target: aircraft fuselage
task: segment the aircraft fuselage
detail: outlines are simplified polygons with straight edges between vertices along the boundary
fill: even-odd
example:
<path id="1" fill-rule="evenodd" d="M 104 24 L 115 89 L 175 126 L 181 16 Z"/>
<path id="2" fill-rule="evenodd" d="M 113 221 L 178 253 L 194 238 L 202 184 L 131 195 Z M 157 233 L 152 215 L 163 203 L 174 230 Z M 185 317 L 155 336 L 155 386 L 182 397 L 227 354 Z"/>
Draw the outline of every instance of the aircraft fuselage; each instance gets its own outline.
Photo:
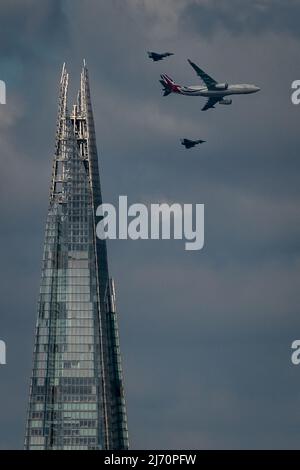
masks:
<path id="1" fill-rule="evenodd" d="M 246 94 L 250 94 L 258 92 L 260 88 L 254 85 L 248 84 L 234 84 L 232 85 L 228 85 L 227 89 L 219 90 L 209 89 L 203 86 L 178 86 L 172 90 L 175 94 L 176 93 L 188 96 L 192 96 L 213 97 L 219 97 L 221 98 L 225 96 L 233 95 Z"/>

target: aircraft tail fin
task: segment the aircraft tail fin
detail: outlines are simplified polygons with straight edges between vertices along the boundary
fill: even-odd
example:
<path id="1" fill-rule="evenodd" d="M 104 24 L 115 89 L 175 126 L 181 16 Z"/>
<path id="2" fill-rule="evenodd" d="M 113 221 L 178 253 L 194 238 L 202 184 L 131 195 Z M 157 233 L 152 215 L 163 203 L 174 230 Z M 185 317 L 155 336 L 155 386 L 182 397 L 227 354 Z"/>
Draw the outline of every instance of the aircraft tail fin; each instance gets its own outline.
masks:
<path id="1" fill-rule="evenodd" d="M 172 93 L 170 92 L 172 91 L 165 89 L 163 93 L 163 96 L 167 96 Z"/>
<path id="2" fill-rule="evenodd" d="M 159 80 L 163 87 L 163 96 L 167 96 L 173 92 L 176 93 L 180 92 L 179 91 L 179 85 L 175 84 L 174 80 L 165 74 L 162 74 L 161 76 L 161 80 Z"/>

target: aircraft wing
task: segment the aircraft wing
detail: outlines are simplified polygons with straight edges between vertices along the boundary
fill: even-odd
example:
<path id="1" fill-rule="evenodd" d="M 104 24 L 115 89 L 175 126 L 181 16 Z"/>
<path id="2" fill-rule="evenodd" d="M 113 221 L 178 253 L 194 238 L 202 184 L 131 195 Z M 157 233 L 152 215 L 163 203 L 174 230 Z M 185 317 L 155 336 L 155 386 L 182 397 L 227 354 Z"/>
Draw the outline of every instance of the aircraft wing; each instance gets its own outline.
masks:
<path id="1" fill-rule="evenodd" d="M 214 105 L 220 101 L 220 98 L 218 97 L 210 97 L 207 101 L 203 108 L 202 107 L 202 111 L 205 111 L 211 108 L 214 108 Z"/>
<path id="2" fill-rule="evenodd" d="M 208 89 L 211 88 L 213 88 L 217 81 L 215 80 L 207 74 L 194 63 L 188 59 L 188 61 L 197 74 L 205 85 L 206 85 Z"/>

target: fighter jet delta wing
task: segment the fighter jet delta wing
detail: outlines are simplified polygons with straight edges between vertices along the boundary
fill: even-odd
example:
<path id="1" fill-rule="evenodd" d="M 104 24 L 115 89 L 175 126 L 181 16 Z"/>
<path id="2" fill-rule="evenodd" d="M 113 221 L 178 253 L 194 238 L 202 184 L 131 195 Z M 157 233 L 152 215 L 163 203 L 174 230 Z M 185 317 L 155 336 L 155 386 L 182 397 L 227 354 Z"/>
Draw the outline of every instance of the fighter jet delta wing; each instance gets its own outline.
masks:
<path id="1" fill-rule="evenodd" d="M 151 51 L 147 51 L 148 57 L 154 61 L 155 62 L 162 60 L 167 57 L 174 55 L 174 53 L 168 52 L 163 53 L 159 53 Z"/>
<path id="2" fill-rule="evenodd" d="M 200 78 L 204 84 L 208 89 L 214 88 L 214 87 L 217 83 L 217 81 L 215 80 L 207 74 L 194 63 L 189 59 L 187 60 Z"/>
<path id="3" fill-rule="evenodd" d="M 211 108 L 212 108 L 216 107 L 214 105 L 219 102 L 221 98 L 219 97 L 210 97 L 207 101 L 206 103 L 202 109 L 202 111 L 205 111 Z"/>
<path id="4" fill-rule="evenodd" d="M 200 140 L 192 140 L 185 138 L 180 140 L 182 145 L 187 149 L 190 149 L 194 147 L 199 144 L 205 143 L 207 141 L 203 140 L 199 139 Z"/>

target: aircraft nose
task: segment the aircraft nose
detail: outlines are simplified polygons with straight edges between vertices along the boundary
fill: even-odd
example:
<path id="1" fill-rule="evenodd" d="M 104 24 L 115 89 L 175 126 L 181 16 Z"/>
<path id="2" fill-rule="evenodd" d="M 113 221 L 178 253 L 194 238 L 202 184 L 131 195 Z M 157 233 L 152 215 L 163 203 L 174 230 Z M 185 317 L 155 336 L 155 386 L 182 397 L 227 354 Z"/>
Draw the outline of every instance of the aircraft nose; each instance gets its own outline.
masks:
<path id="1" fill-rule="evenodd" d="M 257 92 L 261 90 L 261 88 L 256 86 L 254 88 L 255 93 L 256 92 Z"/>

